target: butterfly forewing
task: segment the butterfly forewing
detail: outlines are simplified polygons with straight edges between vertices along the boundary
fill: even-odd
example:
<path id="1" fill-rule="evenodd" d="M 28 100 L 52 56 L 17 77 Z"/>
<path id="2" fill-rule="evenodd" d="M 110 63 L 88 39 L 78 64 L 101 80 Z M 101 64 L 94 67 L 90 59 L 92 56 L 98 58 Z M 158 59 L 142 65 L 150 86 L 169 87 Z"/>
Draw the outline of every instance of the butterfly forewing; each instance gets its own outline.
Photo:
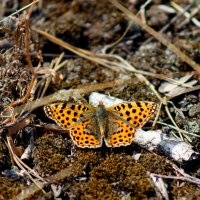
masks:
<path id="1" fill-rule="evenodd" d="M 142 127 L 149 119 L 151 117 L 154 115 L 158 107 L 158 106 L 156 103 L 152 102 L 138 101 L 140 102 L 130 102 L 118 104 L 107 108 L 107 110 L 112 112 L 116 115 L 118 116 L 132 125 L 134 126 L 132 127 L 138 128 Z"/>
<path id="2" fill-rule="evenodd" d="M 58 103 L 56 104 L 51 104 L 44 107 L 45 114 L 50 118 L 53 120 L 60 126 L 67 129 L 74 125 L 80 118 L 84 116 L 84 113 L 90 109 L 90 107 L 86 105 L 78 104 L 72 104 Z"/>

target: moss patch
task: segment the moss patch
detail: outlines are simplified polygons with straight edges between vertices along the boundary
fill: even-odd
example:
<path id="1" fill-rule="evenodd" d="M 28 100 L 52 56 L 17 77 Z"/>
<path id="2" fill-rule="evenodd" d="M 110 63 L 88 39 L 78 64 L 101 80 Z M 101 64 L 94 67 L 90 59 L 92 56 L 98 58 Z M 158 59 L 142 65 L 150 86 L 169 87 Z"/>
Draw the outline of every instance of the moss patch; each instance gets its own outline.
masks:
<path id="1" fill-rule="evenodd" d="M 13 179 L 1 178 L 0 181 L 0 199 L 2 200 L 6 199 L 10 199 L 19 193 L 24 187 L 24 185 L 18 180 Z"/>
<path id="2" fill-rule="evenodd" d="M 119 195 L 114 191 L 112 185 L 109 184 L 107 180 L 103 179 L 99 179 L 93 178 L 86 182 L 82 183 L 78 183 L 71 188 L 70 193 L 71 195 L 75 196 L 75 199 L 80 199 L 84 200 L 93 199 L 97 199 L 101 200 L 102 199 L 106 199 L 110 200 L 117 199 L 115 200 L 121 199 Z"/>
<path id="3" fill-rule="evenodd" d="M 68 143 L 61 136 L 54 134 L 48 134 L 43 136 L 36 140 L 35 147 L 33 154 L 33 159 L 35 164 L 35 168 L 38 172 L 42 176 L 54 174 L 56 172 L 68 166 L 69 162 L 67 158 L 67 153 L 69 153 L 69 148 L 67 145 Z"/>
<path id="4" fill-rule="evenodd" d="M 171 165 L 171 164 L 167 162 L 165 157 L 163 156 L 158 155 L 154 153 L 147 152 L 147 153 L 142 154 L 141 157 L 138 162 L 148 171 L 154 173 L 162 174 L 166 175 L 170 175 L 174 174 L 174 170 Z"/>

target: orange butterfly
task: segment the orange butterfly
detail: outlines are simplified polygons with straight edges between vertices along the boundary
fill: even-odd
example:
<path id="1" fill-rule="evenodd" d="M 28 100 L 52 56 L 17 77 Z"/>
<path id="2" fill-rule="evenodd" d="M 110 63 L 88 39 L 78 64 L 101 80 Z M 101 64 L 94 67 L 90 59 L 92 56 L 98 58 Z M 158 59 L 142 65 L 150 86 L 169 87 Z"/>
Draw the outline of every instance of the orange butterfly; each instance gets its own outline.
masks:
<path id="1" fill-rule="evenodd" d="M 78 147 L 85 148 L 97 148 L 102 146 L 103 140 L 105 141 L 106 146 L 110 147 L 114 147 L 125 146 L 130 145 L 134 139 L 134 137 L 136 130 L 141 127 L 156 113 L 158 106 L 155 102 L 138 101 L 140 102 L 127 102 L 114 105 L 106 108 L 103 103 L 99 103 L 98 107 L 94 107 L 88 104 L 75 104 L 57 103 L 48 105 L 43 108 L 47 116 L 56 122 L 60 126 L 65 129 L 70 131 L 70 136 L 73 141 Z"/>

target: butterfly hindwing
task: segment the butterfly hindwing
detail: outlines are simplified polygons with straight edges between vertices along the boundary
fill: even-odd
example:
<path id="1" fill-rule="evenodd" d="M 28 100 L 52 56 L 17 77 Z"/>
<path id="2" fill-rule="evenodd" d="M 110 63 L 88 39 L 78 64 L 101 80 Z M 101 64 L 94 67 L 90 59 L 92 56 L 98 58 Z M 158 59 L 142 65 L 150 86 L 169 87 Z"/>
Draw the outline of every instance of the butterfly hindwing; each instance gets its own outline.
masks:
<path id="1" fill-rule="evenodd" d="M 44 107 L 44 110 L 46 114 L 49 118 L 53 120 L 60 126 L 65 129 L 68 129 L 70 132 L 70 136 L 71 138 L 78 147 L 85 148 L 85 147 L 92 148 L 96 148 L 101 146 L 102 144 L 102 138 L 99 132 L 98 127 L 95 123 L 95 121 L 90 119 L 89 118 L 87 112 L 93 113 L 95 112 L 95 108 L 89 105 L 79 104 L 72 104 L 59 103 L 55 104 L 51 104 Z M 96 127 L 92 131 L 91 127 Z"/>
<path id="2" fill-rule="evenodd" d="M 113 119 L 108 122 L 108 132 L 105 138 L 105 140 L 106 146 L 111 147 L 113 147 L 126 146 L 131 144 L 133 140 L 135 135 L 135 131 L 137 131 L 133 127 L 126 124 L 122 121 L 117 119 Z"/>
<path id="3" fill-rule="evenodd" d="M 92 120 L 88 119 L 86 120 L 81 122 L 76 125 L 72 128 L 70 130 L 70 136 L 77 146 L 83 148 L 87 147 L 88 148 L 94 148 L 101 147 L 102 145 L 102 139 L 101 135 L 98 130 L 94 128 L 92 129 L 89 128 L 93 126 L 92 124 L 91 126 Z"/>

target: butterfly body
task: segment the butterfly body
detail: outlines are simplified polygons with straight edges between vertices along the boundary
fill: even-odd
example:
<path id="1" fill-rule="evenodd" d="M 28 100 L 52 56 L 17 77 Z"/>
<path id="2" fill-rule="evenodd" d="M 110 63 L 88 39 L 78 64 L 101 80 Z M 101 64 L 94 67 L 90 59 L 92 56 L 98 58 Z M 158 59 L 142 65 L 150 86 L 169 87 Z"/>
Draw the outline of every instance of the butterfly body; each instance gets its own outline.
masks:
<path id="1" fill-rule="evenodd" d="M 85 148 L 97 148 L 102 146 L 104 140 L 107 147 L 114 147 L 125 146 L 130 145 L 134 139 L 134 136 L 137 128 L 143 126 L 150 117 L 153 116 L 157 109 L 157 104 L 150 102 L 127 102 L 114 105 L 106 108 L 101 101 L 98 106 L 94 107 L 88 104 L 69 104 L 61 103 L 48 105 L 43 108 L 47 116 L 52 119 L 60 126 L 70 132 L 70 136 L 73 141 L 78 147 Z"/>
<path id="2" fill-rule="evenodd" d="M 97 108 L 95 113 L 95 117 L 97 122 L 97 126 L 99 127 L 99 131 L 100 131 L 102 137 L 105 137 L 105 133 L 107 129 L 108 116 L 108 112 L 106 111 L 105 106 L 101 103 L 100 103 Z"/>

